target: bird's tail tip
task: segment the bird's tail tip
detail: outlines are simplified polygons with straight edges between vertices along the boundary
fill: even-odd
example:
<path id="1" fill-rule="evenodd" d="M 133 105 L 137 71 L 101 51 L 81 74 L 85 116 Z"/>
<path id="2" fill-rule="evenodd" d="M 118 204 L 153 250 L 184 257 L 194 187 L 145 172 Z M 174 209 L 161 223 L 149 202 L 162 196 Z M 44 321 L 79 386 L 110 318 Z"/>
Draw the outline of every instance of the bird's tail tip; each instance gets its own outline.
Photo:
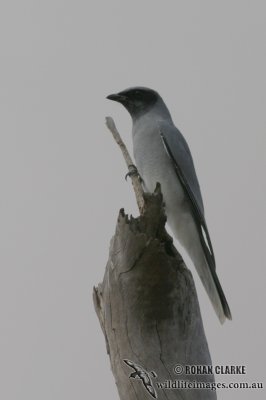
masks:
<path id="1" fill-rule="evenodd" d="M 222 325 L 226 320 L 226 319 L 231 320 L 232 320 L 232 315 L 227 301 L 219 280 L 217 275 L 215 269 L 210 269 L 211 272 L 215 288 L 214 293 L 212 291 L 208 293 L 212 302 L 214 308 L 219 319 Z"/>
<path id="2" fill-rule="evenodd" d="M 232 316 L 231 311 L 224 294 L 222 290 L 219 290 L 220 300 L 222 308 L 222 312 L 220 312 L 218 316 L 221 323 L 222 324 L 227 320 L 232 320 Z"/>

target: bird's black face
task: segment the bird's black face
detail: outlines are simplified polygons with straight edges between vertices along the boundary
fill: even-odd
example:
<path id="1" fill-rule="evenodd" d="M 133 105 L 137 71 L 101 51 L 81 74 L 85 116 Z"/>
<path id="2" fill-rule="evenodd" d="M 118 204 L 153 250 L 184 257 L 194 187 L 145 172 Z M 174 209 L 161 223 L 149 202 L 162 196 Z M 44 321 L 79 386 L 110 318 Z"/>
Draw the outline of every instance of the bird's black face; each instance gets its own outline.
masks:
<path id="1" fill-rule="evenodd" d="M 120 92 L 116 94 L 112 94 L 106 97 L 108 99 L 119 102 L 124 105 L 124 106 L 129 112 L 133 119 L 145 113 L 155 104 L 159 97 L 158 93 L 151 89 L 146 88 L 142 87 L 133 87 L 135 88 L 130 88 Z"/>

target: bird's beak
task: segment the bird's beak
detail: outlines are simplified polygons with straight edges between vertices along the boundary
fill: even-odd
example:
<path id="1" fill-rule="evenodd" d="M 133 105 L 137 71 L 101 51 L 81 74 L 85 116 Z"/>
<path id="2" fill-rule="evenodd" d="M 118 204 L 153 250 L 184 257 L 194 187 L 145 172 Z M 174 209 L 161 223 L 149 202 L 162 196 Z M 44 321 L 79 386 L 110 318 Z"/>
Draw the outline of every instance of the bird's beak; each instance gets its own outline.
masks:
<path id="1" fill-rule="evenodd" d="M 118 93 L 119 94 L 111 94 L 106 97 L 107 99 L 115 101 L 122 103 L 126 101 L 126 96 L 124 96 Z"/>

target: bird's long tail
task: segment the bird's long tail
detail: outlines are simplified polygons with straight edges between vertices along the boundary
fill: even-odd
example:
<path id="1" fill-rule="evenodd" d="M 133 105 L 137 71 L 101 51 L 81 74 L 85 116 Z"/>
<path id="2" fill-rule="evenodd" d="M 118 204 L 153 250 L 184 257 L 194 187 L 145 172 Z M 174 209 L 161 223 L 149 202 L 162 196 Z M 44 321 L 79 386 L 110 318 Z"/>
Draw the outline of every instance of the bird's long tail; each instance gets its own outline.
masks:
<path id="1" fill-rule="evenodd" d="M 209 297 L 215 311 L 221 323 L 224 323 L 226 318 L 230 320 L 232 319 L 231 312 L 221 285 L 215 269 L 210 265 L 208 263 L 205 257 L 202 248 L 201 251 L 197 251 L 198 255 L 197 257 L 190 257 L 192 258 L 197 271 L 200 277 L 204 287 Z"/>
<path id="2" fill-rule="evenodd" d="M 187 216 L 182 230 L 180 227 L 182 224 L 171 224 L 174 219 L 169 218 L 169 224 L 175 235 L 181 244 L 186 250 L 192 261 L 193 262 L 215 311 L 221 323 L 224 323 L 226 318 L 231 320 L 232 318 L 229 306 L 218 278 L 214 265 L 212 265 L 211 260 L 207 261 L 196 226 L 191 216 Z"/>
<path id="3" fill-rule="evenodd" d="M 224 315 L 227 319 L 232 320 L 232 317 L 230 309 L 224 293 L 222 288 L 218 277 L 215 270 L 211 269 L 211 273 L 219 298 L 223 311 Z M 224 318 L 223 317 L 222 321 L 220 317 L 221 324 L 222 323 L 224 322 Z"/>

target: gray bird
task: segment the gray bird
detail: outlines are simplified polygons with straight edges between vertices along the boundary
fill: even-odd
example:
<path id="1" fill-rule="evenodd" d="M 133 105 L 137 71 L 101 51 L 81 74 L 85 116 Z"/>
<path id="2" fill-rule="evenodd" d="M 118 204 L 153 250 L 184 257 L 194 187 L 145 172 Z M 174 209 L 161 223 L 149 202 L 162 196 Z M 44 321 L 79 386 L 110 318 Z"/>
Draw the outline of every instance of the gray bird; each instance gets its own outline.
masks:
<path id="1" fill-rule="evenodd" d="M 231 313 L 216 272 L 215 258 L 204 214 L 204 208 L 200 188 L 196 174 L 192 157 L 187 143 L 179 130 L 175 127 L 168 109 L 163 100 L 156 91 L 143 87 L 133 87 L 115 94 L 110 94 L 107 98 L 121 103 L 131 115 L 133 124 L 132 134 L 133 138 L 133 149 L 136 166 L 141 177 L 146 191 L 153 192 L 158 181 L 160 183 L 165 205 L 165 209 L 168 223 L 175 236 L 187 252 L 194 264 L 219 319 L 223 323 L 226 318 L 231 319 Z"/>

